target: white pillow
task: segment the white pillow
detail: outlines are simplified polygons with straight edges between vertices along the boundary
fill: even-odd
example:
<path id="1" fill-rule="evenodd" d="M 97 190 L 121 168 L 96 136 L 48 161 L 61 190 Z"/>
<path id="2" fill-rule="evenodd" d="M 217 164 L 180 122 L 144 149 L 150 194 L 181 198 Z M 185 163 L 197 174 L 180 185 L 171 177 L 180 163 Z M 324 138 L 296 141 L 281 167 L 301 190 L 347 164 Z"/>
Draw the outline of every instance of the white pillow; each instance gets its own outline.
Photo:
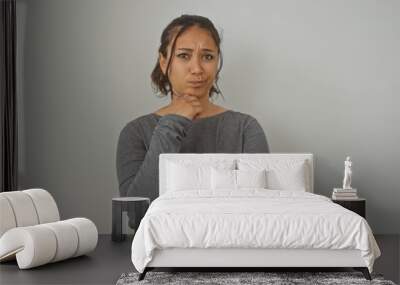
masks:
<path id="1" fill-rule="evenodd" d="M 180 191 L 198 189 L 204 189 L 211 190 L 211 167 L 218 169 L 234 169 L 236 165 L 236 159 L 212 159 L 206 158 L 204 159 L 193 160 L 185 159 L 175 159 L 166 161 L 166 191 Z"/>
<path id="2" fill-rule="evenodd" d="M 236 170 L 226 169 L 217 169 L 213 167 L 211 169 L 211 188 L 212 190 L 225 189 L 236 190 Z"/>
<path id="3" fill-rule="evenodd" d="M 267 188 L 267 173 L 266 169 L 263 169 L 259 170 L 236 170 L 237 178 L 237 187 L 240 188 Z"/>
<path id="4" fill-rule="evenodd" d="M 198 189 L 210 189 L 210 174 L 211 166 L 184 165 L 170 162 L 168 167 L 167 191 L 180 191 Z"/>
<path id="5" fill-rule="evenodd" d="M 238 159 L 238 168 L 242 170 L 254 170 L 267 169 L 267 188 L 274 190 L 282 190 L 305 191 L 309 188 L 307 164 L 305 160 L 288 160 L 266 159 Z"/>
<path id="6" fill-rule="evenodd" d="M 266 188 L 267 183 L 266 180 L 266 169 L 258 170 L 252 170 L 248 171 L 244 170 L 239 170 L 219 169 L 211 168 L 211 189 L 213 190 L 224 189 L 237 190 L 241 188 Z"/>
<path id="7" fill-rule="evenodd" d="M 304 165 L 299 165 L 295 168 L 283 169 L 273 169 L 269 171 L 267 175 L 268 185 L 268 189 L 279 190 L 306 191 L 307 187 Z"/>

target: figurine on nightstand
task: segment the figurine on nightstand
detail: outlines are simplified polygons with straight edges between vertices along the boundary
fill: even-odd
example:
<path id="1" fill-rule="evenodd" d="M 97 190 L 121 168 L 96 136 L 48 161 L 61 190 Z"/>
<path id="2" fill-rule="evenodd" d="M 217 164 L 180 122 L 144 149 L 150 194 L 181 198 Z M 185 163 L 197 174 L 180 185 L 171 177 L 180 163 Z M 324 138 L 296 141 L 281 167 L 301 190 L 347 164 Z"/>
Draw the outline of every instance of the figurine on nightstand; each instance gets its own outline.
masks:
<path id="1" fill-rule="evenodd" d="M 352 171 L 352 162 L 349 155 L 348 157 L 347 155 L 346 160 L 344 163 L 345 167 L 343 183 L 343 189 L 352 189 L 351 185 Z"/>
<path id="2" fill-rule="evenodd" d="M 334 188 L 333 191 L 332 195 L 332 199 L 337 200 L 353 200 L 358 198 L 357 191 L 357 189 L 351 187 L 352 177 L 352 162 L 350 158 L 350 156 L 347 156 L 345 161 L 344 163 L 345 167 L 343 183 L 343 187 L 341 188 Z"/>

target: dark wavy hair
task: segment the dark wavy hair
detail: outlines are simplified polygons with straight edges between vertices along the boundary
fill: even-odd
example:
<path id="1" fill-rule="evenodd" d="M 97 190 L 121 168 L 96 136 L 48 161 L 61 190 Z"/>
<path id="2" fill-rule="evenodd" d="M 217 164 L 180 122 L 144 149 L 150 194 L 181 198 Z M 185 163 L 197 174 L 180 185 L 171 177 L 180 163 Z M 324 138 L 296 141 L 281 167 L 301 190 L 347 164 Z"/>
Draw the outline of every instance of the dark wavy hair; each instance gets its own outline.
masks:
<path id="1" fill-rule="evenodd" d="M 197 26 L 208 31 L 214 40 L 217 47 L 220 60 L 220 64 L 215 79 L 215 83 L 210 90 L 209 97 L 212 98 L 214 93 L 223 95 L 217 83 L 220 71 L 222 69 L 223 63 L 222 53 L 220 48 L 221 40 L 220 36 L 213 23 L 206 17 L 195 15 L 188 15 L 184 14 L 179 17 L 172 20 L 162 32 L 160 46 L 158 50 L 166 59 L 168 55 L 167 49 L 174 35 L 176 35 L 171 47 L 171 55 L 168 62 L 165 75 L 162 71 L 159 62 L 159 57 L 151 75 L 153 91 L 162 93 L 161 97 L 167 96 L 169 92 L 172 98 L 172 88 L 168 77 L 168 73 L 172 57 L 174 53 L 176 40 L 184 31 L 193 26 Z"/>

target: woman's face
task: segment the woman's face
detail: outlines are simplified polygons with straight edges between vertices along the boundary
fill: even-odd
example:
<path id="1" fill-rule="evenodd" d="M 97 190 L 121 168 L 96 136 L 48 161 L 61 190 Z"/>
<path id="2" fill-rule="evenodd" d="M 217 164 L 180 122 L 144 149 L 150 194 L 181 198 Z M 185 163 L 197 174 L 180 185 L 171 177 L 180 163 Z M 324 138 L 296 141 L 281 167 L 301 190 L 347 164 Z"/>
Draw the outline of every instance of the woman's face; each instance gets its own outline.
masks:
<path id="1" fill-rule="evenodd" d="M 218 68 L 219 57 L 217 47 L 212 37 L 207 30 L 200 28 L 196 26 L 192 26 L 180 35 L 176 42 L 173 57 L 169 69 L 169 77 L 174 93 L 183 94 L 188 94 L 200 97 L 204 96 L 208 98 L 209 92 L 213 85 Z M 168 60 L 160 54 L 160 67 L 165 75 Z M 170 56 L 170 51 L 173 41 L 172 39 L 168 49 L 168 56 Z"/>

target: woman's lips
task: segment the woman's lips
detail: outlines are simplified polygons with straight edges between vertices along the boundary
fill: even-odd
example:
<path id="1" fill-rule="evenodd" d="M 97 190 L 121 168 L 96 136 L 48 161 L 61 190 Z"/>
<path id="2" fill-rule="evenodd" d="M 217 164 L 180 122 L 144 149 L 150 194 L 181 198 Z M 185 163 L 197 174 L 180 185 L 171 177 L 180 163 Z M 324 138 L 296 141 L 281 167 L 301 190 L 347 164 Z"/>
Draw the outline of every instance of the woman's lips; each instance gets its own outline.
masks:
<path id="1" fill-rule="evenodd" d="M 201 86 L 207 81 L 188 81 L 188 85 L 189 84 L 193 86 Z"/>

